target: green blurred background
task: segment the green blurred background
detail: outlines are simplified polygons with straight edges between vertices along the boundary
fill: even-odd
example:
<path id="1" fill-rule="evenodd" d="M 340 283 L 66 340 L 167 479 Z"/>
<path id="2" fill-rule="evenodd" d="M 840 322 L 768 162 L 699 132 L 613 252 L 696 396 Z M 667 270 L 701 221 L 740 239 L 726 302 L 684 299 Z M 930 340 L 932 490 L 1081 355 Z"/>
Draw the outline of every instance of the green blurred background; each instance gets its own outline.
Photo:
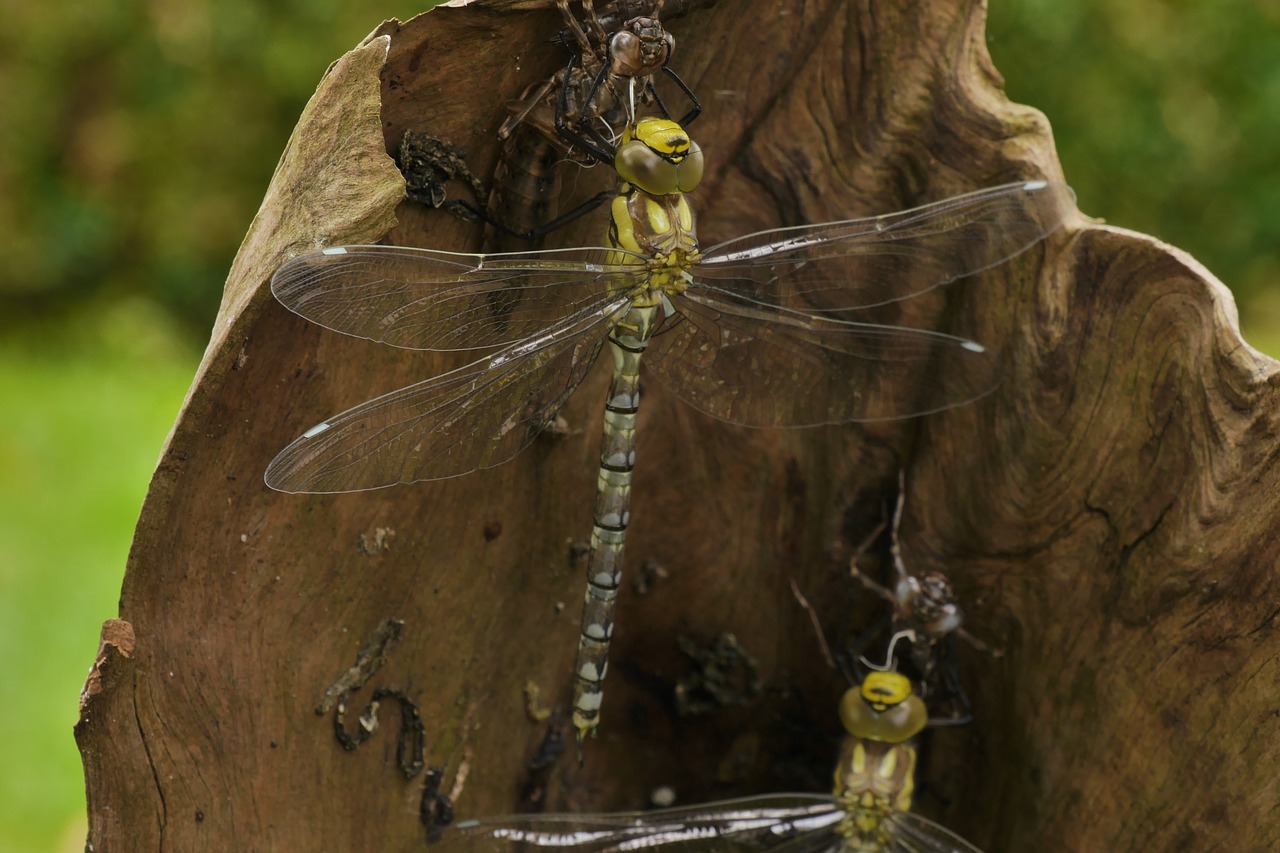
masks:
<path id="1" fill-rule="evenodd" d="M 95 652 L 99 624 L 114 614 L 131 532 L 154 462 L 206 342 L 223 279 L 300 109 L 331 60 L 355 44 L 385 16 L 411 17 L 425 4 L 311 0 L 153 3 L 58 0 L 46 4 L 5 2 L 0 56 L 0 369 L 0 652 L 10 671 L 0 683 L 0 850 L 82 850 L 85 820 L 81 769 L 71 734 L 79 688 Z M 1209 4 L 1180 0 L 991 0 L 989 47 L 1014 99 L 1041 108 L 1051 119 L 1066 174 L 1087 213 L 1164 239 L 1191 252 L 1234 289 L 1249 342 L 1280 354 L 1280 254 L 1280 171 L 1275 164 L 1280 132 L 1280 3 L 1230 0 Z"/>

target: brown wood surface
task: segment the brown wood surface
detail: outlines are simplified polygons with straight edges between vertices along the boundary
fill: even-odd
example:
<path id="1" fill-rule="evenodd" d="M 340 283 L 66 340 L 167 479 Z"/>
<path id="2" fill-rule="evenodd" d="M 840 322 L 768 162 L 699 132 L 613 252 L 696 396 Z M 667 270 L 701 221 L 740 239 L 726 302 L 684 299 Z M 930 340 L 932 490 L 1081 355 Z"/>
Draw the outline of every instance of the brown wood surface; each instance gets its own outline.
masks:
<path id="1" fill-rule="evenodd" d="M 1280 610 L 1280 443 L 1277 364 L 1241 342 L 1230 293 L 1187 255 L 1152 239 L 1078 218 L 1021 259 L 953 287 L 948 319 L 1002 354 L 1002 385 L 977 405 L 880 427 L 777 431 L 739 429 L 703 417 L 647 383 L 627 565 L 655 558 L 670 575 L 643 595 L 624 589 L 600 739 L 589 743 L 583 770 L 566 754 L 549 774 L 545 798 L 553 809 L 639 808 L 656 785 L 673 784 L 683 803 L 754 792 L 825 788 L 835 753 L 835 703 L 845 683 L 826 666 L 791 581 L 807 595 L 831 640 L 847 610 L 842 564 L 835 561 L 879 521 L 902 464 L 909 486 L 902 547 L 913 568 L 945 570 L 967 598 L 970 630 L 1004 648 L 1002 659 L 961 655 L 978 721 L 929 739 L 919 807 L 990 851 L 1280 849 L 1280 695 L 1275 617 Z M 542 440 L 507 465 L 454 480 L 338 496 L 283 496 L 264 487 L 261 473 L 276 451 L 321 418 L 457 363 L 336 335 L 293 316 L 273 301 L 266 282 L 285 257 L 321 244 L 378 240 L 464 251 L 480 246 L 481 229 L 409 203 L 387 152 L 411 129 L 459 144 L 483 178 L 491 174 L 505 102 L 561 63 L 555 10 L 479 3 L 388 23 L 332 67 L 300 122 L 233 268 L 208 351 L 155 474 L 130 557 L 117 623 L 109 623 L 77 730 L 86 772 L 93 850 L 414 850 L 424 843 L 416 809 L 422 779 L 407 783 L 395 768 L 394 710 L 360 751 L 344 752 L 315 706 L 384 618 L 404 620 L 384 666 L 353 703 L 381 684 L 405 689 L 422 707 L 428 763 L 469 768 L 457 809 L 466 817 L 515 810 L 546 726 L 525 717 L 523 685 L 537 683 L 545 702 L 565 710 L 583 580 L 567 546 L 588 533 L 605 373 L 597 371 L 565 410 L 571 434 Z M 720 2 L 670 23 L 679 45 L 674 64 L 706 107 L 693 130 L 707 156 L 708 176 L 694 198 L 704 245 L 757 229 L 889 211 L 1020 178 L 1062 178 L 1044 117 L 1006 100 L 984 45 L 984 5 L 977 2 Z M 728 630 L 758 659 L 766 693 L 751 706 L 688 720 L 673 715 L 671 687 L 689 668 L 675 637 L 706 643 Z M 553 235 L 552 245 L 598 245 L 599 215 Z M 608 186 L 604 168 L 565 173 L 568 197 Z"/>

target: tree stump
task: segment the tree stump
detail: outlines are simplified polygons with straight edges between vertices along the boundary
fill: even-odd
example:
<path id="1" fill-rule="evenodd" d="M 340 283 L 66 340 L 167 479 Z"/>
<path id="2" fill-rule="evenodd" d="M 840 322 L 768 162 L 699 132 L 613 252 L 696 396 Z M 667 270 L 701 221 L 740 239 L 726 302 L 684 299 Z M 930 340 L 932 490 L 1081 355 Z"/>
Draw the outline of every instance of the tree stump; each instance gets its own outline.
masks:
<path id="1" fill-rule="evenodd" d="M 425 841 L 417 810 L 422 786 L 396 771 L 395 710 L 384 701 L 379 728 L 360 750 L 345 752 L 316 708 L 379 626 L 403 622 L 379 672 L 349 700 L 348 729 L 378 685 L 400 688 L 421 708 L 427 763 L 445 767 L 445 792 L 465 767 L 458 811 L 470 817 L 537 805 L 556 810 L 641 808 L 655 786 L 673 785 L 682 803 L 759 792 L 828 787 L 844 681 L 822 661 L 813 624 L 791 591 L 802 590 L 828 639 L 848 616 L 845 553 L 880 521 L 903 466 L 909 486 L 901 540 L 908 565 L 949 574 L 967 602 L 969 629 L 1004 649 L 1004 657 L 961 656 L 976 722 L 930 738 L 918 807 L 987 850 L 1280 849 L 1275 762 L 1280 750 L 1275 614 L 1280 611 L 1280 435 L 1277 364 L 1242 343 L 1230 293 L 1188 255 L 1145 236 L 1075 218 L 1036 249 L 953 288 L 947 314 L 1002 357 L 1000 387 L 978 403 L 921 419 L 863 427 L 768 431 L 716 423 L 646 384 L 628 561 L 630 576 L 655 559 L 669 575 L 643 594 L 624 591 L 600 731 L 580 769 L 570 754 L 538 774 L 527 769 L 554 721 L 532 722 L 526 685 L 565 712 L 583 580 L 569 547 L 589 531 L 605 372 L 597 370 L 564 411 L 570 434 L 540 440 L 509 464 L 454 480 L 337 496 L 277 495 L 261 483 L 266 463 L 304 428 L 345 407 L 456 365 L 448 356 L 409 353 L 323 331 L 274 302 L 266 283 L 282 260 L 319 245 L 379 241 L 471 252 L 481 244 L 480 227 L 407 202 L 390 153 L 408 129 L 456 143 L 483 177 L 491 174 L 506 102 L 562 64 L 558 14 L 543 1 L 440 7 L 403 24 L 391 20 L 331 67 L 301 119 L 232 270 L 205 358 L 158 466 L 139 521 L 116 620 L 108 624 L 75 732 L 85 761 L 92 849 L 415 849 Z M 1045 118 L 1006 100 L 984 45 L 984 3 L 839 1 L 768 5 L 722 0 L 668 22 L 679 43 L 673 65 L 705 102 L 693 134 L 706 152 L 707 176 L 694 200 L 704 245 L 759 229 L 891 211 L 1016 179 L 1062 179 Z M 676 639 L 705 644 L 730 631 L 758 663 L 765 694 L 748 706 L 685 719 L 673 713 L 672 685 L 693 666 Z M 565 172 L 565 196 L 608 187 L 606 169 Z M 556 234 L 555 245 L 600 245 L 598 216 Z"/>

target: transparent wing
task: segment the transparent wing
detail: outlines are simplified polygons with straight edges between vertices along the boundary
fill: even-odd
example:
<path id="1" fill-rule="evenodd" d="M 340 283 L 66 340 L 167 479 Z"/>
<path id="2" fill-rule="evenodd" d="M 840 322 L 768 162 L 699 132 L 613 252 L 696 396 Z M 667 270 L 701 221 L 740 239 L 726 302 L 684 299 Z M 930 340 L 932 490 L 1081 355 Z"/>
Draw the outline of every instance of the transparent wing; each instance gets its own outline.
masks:
<path id="1" fill-rule="evenodd" d="M 503 463 L 527 446 L 591 370 L 604 340 L 604 333 L 629 302 L 617 296 L 608 306 L 584 310 L 535 336 L 464 367 L 371 400 L 312 428 L 282 451 L 266 468 L 266 485 L 284 492 L 349 492 L 423 480 L 450 478 Z"/>
<path id="2" fill-rule="evenodd" d="M 895 812 L 890 813 L 886 821 L 889 825 L 891 841 L 889 849 L 895 853 L 983 853 L 978 848 L 944 827 L 913 812 Z"/>
<path id="3" fill-rule="evenodd" d="M 755 427 L 790 427 L 893 419 L 929 413 L 976 400 L 994 388 L 998 362 L 977 343 L 942 333 L 887 324 L 839 319 L 733 301 L 719 293 L 693 289 L 670 299 L 679 316 L 655 336 L 645 356 L 646 365 L 664 384 L 700 411 L 731 422 Z M 952 368 L 941 374 L 943 364 Z"/>
<path id="4" fill-rule="evenodd" d="M 481 255 L 382 245 L 335 247 L 295 257 L 283 264 L 272 278 L 271 289 L 281 303 L 304 318 L 335 331 L 404 348 L 442 351 L 502 347 L 533 337 L 564 318 L 612 301 L 612 295 L 645 275 L 642 257 L 603 249 L 585 249 Z"/>
<path id="5" fill-rule="evenodd" d="M 767 307 L 785 307 L 810 313 L 872 307 L 899 301 L 991 267 L 1017 255 L 1056 229 L 1074 208 L 1074 194 L 1066 185 L 1034 180 L 985 189 L 905 211 L 873 217 L 765 231 L 727 241 L 705 251 L 696 272 L 701 283 Z M 839 263 L 813 264 L 825 258 Z"/>
<path id="6" fill-rule="evenodd" d="M 499 853 L 541 847 L 589 853 L 654 849 L 669 853 L 770 850 L 791 853 L 814 853 L 839 850 L 842 842 L 834 829 L 844 815 L 832 796 L 789 794 L 754 797 L 661 811 L 602 814 L 540 814 L 465 821 L 446 831 L 437 849 L 462 853 Z"/>

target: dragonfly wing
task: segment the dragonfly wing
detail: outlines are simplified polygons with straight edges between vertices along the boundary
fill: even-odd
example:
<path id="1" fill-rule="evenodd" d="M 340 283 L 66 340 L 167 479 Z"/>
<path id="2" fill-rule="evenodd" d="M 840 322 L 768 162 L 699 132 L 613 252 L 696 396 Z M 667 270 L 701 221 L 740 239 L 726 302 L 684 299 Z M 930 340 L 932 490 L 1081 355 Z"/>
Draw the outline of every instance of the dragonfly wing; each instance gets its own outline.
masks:
<path id="1" fill-rule="evenodd" d="M 764 231 L 727 241 L 705 251 L 695 273 L 701 280 L 733 293 L 737 298 L 768 306 L 780 306 L 811 313 L 834 312 L 894 303 L 991 267 L 1017 255 L 1055 230 L 1074 209 L 1074 195 L 1067 185 L 1034 180 L 985 189 L 905 211 L 873 217 Z"/>
<path id="2" fill-rule="evenodd" d="M 644 812 L 601 814 L 540 814 L 465 821 L 446 831 L 440 843 L 442 853 L 500 853 L 541 847 L 588 853 L 656 849 L 666 853 L 712 853 L 718 851 L 786 850 L 792 853 L 839 849 L 840 839 L 833 830 L 844 814 L 831 796 L 792 794 L 745 798 L 691 807 Z"/>
<path id="3" fill-rule="evenodd" d="M 978 848 L 944 827 L 913 812 L 891 812 L 887 819 L 892 840 L 890 850 L 894 853 L 983 853 Z"/>
<path id="4" fill-rule="evenodd" d="M 629 286 L 634 276 L 643 275 L 643 258 L 629 264 L 630 255 L 603 249 L 586 249 L 482 255 L 383 245 L 334 247 L 295 257 L 283 264 L 272 277 L 271 289 L 281 303 L 304 318 L 335 331 L 404 348 L 442 351 L 503 347 L 535 336 L 561 319 L 612 300 L 610 293 Z M 623 263 L 608 263 L 611 257 Z"/>
<path id="5" fill-rule="evenodd" d="M 618 297 L 610 306 L 583 311 L 537 336 L 455 370 L 363 403 L 312 428 L 282 451 L 267 467 L 265 484 L 280 491 L 319 493 L 359 491 L 403 483 L 452 477 L 504 463 L 530 443 L 590 371 L 603 344 L 603 332 L 628 302 Z"/>
<path id="6" fill-rule="evenodd" d="M 976 400 L 994 388 L 997 360 L 975 343 L 942 333 L 868 322 L 849 321 L 739 303 L 704 287 L 670 297 L 680 318 L 656 334 L 646 355 L 646 365 L 672 390 L 700 411 L 731 422 L 756 427 L 791 427 L 895 419 L 934 412 Z M 940 373 L 943 364 L 957 368 Z"/>

